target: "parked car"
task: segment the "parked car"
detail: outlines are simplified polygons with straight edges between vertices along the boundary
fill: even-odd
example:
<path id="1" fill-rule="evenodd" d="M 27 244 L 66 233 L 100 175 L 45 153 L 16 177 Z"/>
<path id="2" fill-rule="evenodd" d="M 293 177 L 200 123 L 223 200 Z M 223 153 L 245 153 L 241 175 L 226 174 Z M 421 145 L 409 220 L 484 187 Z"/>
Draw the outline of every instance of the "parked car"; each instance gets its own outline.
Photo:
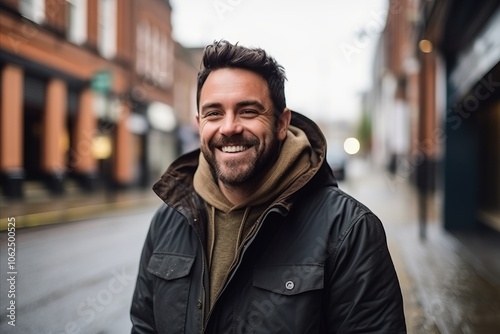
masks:
<path id="1" fill-rule="evenodd" d="M 345 180 L 346 176 L 346 171 L 347 155 L 343 148 L 334 146 L 327 149 L 327 161 L 333 171 L 335 178 L 339 181 Z"/>

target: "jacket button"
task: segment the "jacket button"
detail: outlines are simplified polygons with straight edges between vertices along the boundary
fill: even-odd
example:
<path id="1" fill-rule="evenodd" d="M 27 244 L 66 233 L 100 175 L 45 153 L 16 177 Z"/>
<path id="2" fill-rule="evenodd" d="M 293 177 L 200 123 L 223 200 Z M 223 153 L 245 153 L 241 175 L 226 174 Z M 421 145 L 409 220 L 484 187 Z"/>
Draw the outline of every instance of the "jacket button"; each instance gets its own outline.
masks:
<path id="1" fill-rule="evenodd" d="M 201 300 L 198 300 L 196 305 L 198 309 L 201 309 L 202 308 L 202 304 Z"/>
<path id="2" fill-rule="evenodd" d="M 291 281 L 287 281 L 285 284 L 285 288 L 288 290 L 292 290 L 294 287 L 294 283 Z"/>

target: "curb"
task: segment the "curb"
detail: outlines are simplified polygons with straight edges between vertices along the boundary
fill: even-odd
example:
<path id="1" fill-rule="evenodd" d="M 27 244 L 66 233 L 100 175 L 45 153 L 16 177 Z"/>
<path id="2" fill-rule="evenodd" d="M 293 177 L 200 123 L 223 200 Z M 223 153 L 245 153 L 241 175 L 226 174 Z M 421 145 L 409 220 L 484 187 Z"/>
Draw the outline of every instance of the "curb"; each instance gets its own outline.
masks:
<path id="1" fill-rule="evenodd" d="M 15 229 L 58 224 L 96 218 L 108 213 L 116 213 L 149 207 L 154 208 L 159 205 L 158 198 L 141 198 L 109 203 L 104 203 L 78 207 L 71 207 L 60 210 L 41 212 L 23 215 L 14 215 L 0 218 L 0 232 L 6 231 L 10 223 L 15 222 Z"/>

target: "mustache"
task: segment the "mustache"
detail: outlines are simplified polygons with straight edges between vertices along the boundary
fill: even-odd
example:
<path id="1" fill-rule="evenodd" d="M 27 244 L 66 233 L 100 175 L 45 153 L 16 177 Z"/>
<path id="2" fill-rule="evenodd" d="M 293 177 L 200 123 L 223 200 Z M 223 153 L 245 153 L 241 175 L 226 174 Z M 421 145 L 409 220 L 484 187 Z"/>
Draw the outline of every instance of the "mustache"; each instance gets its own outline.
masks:
<path id="1" fill-rule="evenodd" d="M 226 137 L 222 136 L 222 137 L 215 138 L 211 141 L 209 146 L 212 148 L 224 146 L 249 146 L 258 145 L 260 141 L 256 138 L 245 138 L 241 135 L 237 135 L 237 136 Z"/>

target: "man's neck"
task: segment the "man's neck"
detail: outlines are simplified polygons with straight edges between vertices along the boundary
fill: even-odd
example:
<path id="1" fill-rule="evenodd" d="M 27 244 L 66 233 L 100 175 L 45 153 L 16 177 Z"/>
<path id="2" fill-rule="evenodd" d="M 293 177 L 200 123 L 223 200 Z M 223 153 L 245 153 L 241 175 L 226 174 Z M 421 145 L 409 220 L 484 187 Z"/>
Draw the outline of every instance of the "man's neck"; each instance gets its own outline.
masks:
<path id="1" fill-rule="evenodd" d="M 230 203 L 236 206 L 244 202 L 254 192 L 253 188 L 247 185 L 243 186 L 239 186 L 234 187 L 226 185 L 219 181 L 218 182 L 219 187 L 222 193 Z"/>

